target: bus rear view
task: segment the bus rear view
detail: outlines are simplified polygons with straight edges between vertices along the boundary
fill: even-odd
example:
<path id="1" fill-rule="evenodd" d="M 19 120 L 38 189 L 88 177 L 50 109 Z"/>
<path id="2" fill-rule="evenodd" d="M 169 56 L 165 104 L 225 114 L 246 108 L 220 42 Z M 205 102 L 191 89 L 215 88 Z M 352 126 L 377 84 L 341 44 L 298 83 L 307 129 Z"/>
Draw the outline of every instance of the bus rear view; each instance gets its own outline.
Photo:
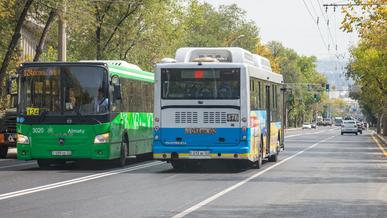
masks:
<path id="1" fill-rule="evenodd" d="M 153 151 L 154 159 L 163 160 L 171 163 L 175 169 L 189 168 L 205 160 L 224 159 L 233 160 L 237 163 L 253 163 L 265 155 L 257 155 L 264 148 L 266 157 L 277 153 L 278 147 L 271 147 L 268 138 L 276 138 L 278 135 L 268 133 L 270 124 L 266 125 L 265 116 L 261 119 L 254 122 L 250 121 L 250 93 L 249 88 L 250 76 L 247 70 L 253 63 L 246 65 L 242 57 L 251 53 L 239 48 L 182 48 L 177 51 L 175 62 L 157 64 L 156 73 L 154 123 L 154 136 Z M 263 142 L 268 143 L 267 149 Z M 272 143 L 278 144 L 276 139 Z M 262 146 L 258 148 L 260 142 Z"/>

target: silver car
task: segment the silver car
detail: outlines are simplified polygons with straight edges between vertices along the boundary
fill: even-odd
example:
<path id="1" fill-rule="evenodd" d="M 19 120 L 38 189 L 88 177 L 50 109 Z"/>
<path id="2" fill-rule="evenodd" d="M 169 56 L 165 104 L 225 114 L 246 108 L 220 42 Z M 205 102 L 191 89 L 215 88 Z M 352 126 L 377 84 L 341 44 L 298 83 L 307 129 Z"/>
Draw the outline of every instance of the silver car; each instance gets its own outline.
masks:
<path id="1" fill-rule="evenodd" d="M 358 129 L 356 121 L 352 120 L 344 120 L 342 125 L 341 128 L 341 135 L 343 135 L 345 133 L 350 133 L 358 135 Z"/>

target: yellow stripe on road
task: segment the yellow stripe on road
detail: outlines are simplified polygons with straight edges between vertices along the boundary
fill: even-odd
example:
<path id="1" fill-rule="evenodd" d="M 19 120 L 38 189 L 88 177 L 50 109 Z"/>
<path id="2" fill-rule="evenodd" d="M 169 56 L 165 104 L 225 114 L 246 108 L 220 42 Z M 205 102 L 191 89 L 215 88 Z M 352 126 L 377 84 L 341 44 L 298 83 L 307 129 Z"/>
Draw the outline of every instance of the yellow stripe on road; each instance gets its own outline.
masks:
<path id="1" fill-rule="evenodd" d="M 381 145 L 379 141 L 372 135 L 372 137 L 375 142 L 378 146 L 381 151 L 385 157 L 387 157 L 387 153 L 383 146 L 384 145 Z"/>

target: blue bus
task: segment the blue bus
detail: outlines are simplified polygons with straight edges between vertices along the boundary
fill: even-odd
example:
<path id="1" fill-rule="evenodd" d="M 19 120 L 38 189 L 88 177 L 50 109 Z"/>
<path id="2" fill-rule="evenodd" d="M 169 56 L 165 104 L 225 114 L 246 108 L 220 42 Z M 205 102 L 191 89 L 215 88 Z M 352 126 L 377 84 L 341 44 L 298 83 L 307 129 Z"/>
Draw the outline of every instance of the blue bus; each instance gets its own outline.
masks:
<path id="1" fill-rule="evenodd" d="M 241 165 L 255 165 L 258 169 L 262 164 L 262 160 L 276 161 L 280 150 L 284 143 L 283 118 L 283 79 L 282 75 L 272 72 L 269 61 L 265 58 L 251 53 L 241 48 L 181 48 L 177 50 L 175 59 L 169 59 L 157 65 L 155 73 L 154 112 L 154 131 L 153 154 L 154 159 L 170 162 L 175 169 L 189 168 L 206 160 L 232 160 Z"/>

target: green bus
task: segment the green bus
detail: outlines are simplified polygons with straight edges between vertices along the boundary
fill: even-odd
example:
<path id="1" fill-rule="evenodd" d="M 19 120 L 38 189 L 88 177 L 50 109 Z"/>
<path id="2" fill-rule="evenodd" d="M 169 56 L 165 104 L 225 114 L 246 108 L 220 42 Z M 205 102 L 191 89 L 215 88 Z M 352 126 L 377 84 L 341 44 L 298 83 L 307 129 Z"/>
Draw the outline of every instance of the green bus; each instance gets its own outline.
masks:
<path id="1" fill-rule="evenodd" d="M 17 135 L 17 157 L 21 160 L 37 160 L 39 167 L 48 167 L 53 164 L 62 164 L 69 160 L 93 159 L 98 160 L 115 160 L 121 166 L 125 165 L 127 158 L 151 153 L 152 149 L 153 125 L 153 92 L 154 74 L 141 70 L 138 66 L 122 61 L 86 61 L 80 62 L 24 63 L 18 70 L 18 98 Z"/>

